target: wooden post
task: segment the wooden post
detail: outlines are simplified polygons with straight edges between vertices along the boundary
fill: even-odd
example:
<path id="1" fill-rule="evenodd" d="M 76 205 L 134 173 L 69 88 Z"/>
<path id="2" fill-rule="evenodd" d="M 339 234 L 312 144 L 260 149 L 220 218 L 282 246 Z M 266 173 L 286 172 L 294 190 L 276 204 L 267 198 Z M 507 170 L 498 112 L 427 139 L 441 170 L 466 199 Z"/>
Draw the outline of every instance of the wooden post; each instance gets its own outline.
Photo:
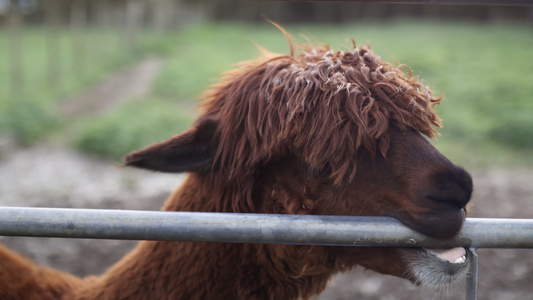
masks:
<path id="1" fill-rule="evenodd" d="M 23 46 L 22 37 L 23 19 L 19 11 L 18 0 L 11 0 L 9 4 L 7 20 L 9 33 L 9 54 L 8 56 L 10 68 L 10 98 L 15 99 L 22 95 L 24 90 L 23 57 Z"/>
<path id="2" fill-rule="evenodd" d="M 141 25 L 142 5 L 144 4 L 139 0 L 128 0 L 126 3 L 126 38 L 127 36 L 126 46 L 129 51 L 136 51 L 138 46 L 138 36 Z"/>
<path id="3" fill-rule="evenodd" d="M 97 61 L 99 65 L 105 61 L 114 51 L 115 47 L 115 41 L 114 30 L 108 27 L 109 15 L 109 9 L 114 4 L 107 4 L 107 1 L 99 0 L 91 0 L 87 2 L 91 7 L 93 13 L 91 25 L 98 33 L 90 36 L 88 56 L 91 61 Z M 92 65 L 91 68 L 96 67 Z"/>
<path id="4" fill-rule="evenodd" d="M 60 21 L 60 6 L 58 0 L 47 0 L 42 2 L 44 6 L 47 31 L 47 77 L 48 83 L 52 89 L 61 89 L 61 59 L 60 34 L 58 29 Z"/>
<path id="5" fill-rule="evenodd" d="M 87 57 L 85 48 L 86 42 L 86 36 L 85 38 L 87 24 L 86 13 L 87 5 L 86 0 L 72 0 L 70 8 L 70 21 L 72 40 L 72 50 L 74 58 L 72 62 L 72 71 L 75 76 L 83 77 L 87 74 L 86 65 Z"/>
<path id="6" fill-rule="evenodd" d="M 174 7 L 174 3 L 170 0 L 151 0 L 149 4 L 151 5 L 152 9 L 152 26 L 155 31 L 161 34 L 165 33 L 170 29 L 171 25 L 170 25 L 172 18 Z"/>

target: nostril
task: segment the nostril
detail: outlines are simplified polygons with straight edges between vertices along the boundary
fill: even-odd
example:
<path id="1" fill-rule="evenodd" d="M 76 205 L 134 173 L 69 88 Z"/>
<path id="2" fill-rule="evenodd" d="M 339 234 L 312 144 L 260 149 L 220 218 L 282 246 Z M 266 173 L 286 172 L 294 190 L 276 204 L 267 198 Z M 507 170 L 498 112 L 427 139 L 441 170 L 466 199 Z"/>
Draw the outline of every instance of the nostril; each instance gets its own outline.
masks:
<path id="1" fill-rule="evenodd" d="M 455 187 L 447 186 L 445 187 L 439 187 L 435 188 L 432 192 L 427 195 L 427 198 L 433 201 L 442 203 L 447 205 L 451 205 L 459 209 L 463 209 L 467 204 L 470 199 L 470 194 L 463 189 Z"/>
<path id="2" fill-rule="evenodd" d="M 454 206 L 463 210 L 469 201 L 472 193 L 472 180 L 469 174 L 461 168 L 456 167 L 448 172 L 445 172 L 435 174 L 433 179 L 434 185 L 430 192 L 427 193 L 427 198 L 434 201 Z"/>
<path id="3" fill-rule="evenodd" d="M 473 190 L 473 183 L 471 175 L 466 171 L 462 168 L 458 167 L 457 166 L 454 172 L 454 176 L 458 185 L 467 193 L 469 200 Z"/>

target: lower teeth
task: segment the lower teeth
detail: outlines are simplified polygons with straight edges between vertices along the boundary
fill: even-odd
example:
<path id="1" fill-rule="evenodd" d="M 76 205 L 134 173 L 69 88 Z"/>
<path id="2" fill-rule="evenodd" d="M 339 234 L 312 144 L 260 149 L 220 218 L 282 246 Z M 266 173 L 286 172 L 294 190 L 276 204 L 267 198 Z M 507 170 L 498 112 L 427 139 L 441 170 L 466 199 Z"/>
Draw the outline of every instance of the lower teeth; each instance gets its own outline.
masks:
<path id="1" fill-rule="evenodd" d="M 463 257 L 460 257 L 453 262 L 454 263 L 464 263 L 466 260 L 466 256 L 461 256 Z"/>

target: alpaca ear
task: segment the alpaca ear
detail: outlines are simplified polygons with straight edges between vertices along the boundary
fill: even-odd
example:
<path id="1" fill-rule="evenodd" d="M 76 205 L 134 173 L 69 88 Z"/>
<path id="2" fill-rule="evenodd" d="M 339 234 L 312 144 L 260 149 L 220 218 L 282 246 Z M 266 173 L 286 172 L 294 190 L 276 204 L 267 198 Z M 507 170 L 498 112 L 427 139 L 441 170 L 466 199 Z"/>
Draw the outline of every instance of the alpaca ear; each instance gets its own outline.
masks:
<path id="1" fill-rule="evenodd" d="M 138 151 L 134 151 L 125 157 L 125 166 L 129 166 L 156 171 L 167 172 L 174 172 L 197 171 L 204 169 L 209 168 L 214 157 L 218 144 L 215 134 L 218 126 L 218 122 L 210 119 L 202 119 L 196 123 L 195 127 L 190 129 L 167 140 L 152 145 Z"/>

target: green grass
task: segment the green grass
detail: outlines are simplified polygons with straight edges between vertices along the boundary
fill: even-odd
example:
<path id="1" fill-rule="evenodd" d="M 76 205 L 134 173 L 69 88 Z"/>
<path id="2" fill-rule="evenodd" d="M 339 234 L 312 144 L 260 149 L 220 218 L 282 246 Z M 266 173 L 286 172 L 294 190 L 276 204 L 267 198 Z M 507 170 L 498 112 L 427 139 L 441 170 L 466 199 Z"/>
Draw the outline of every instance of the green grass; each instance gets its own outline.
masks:
<path id="1" fill-rule="evenodd" d="M 142 50 L 124 52 L 124 48 L 117 39 L 117 33 L 112 30 L 96 29 L 88 29 L 82 32 L 73 33 L 67 29 L 57 31 L 53 40 L 57 51 L 54 67 L 50 67 L 49 52 L 50 34 L 46 29 L 38 27 L 25 27 L 19 38 L 23 49 L 20 54 L 22 58 L 22 89 L 15 93 L 11 90 L 10 81 L 11 64 L 9 47 L 11 38 L 4 28 L 0 30 L 0 44 L 5 46 L 0 48 L 0 57 L 4 58 L 0 64 L 0 78 L 5 79 L 0 81 L 0 131 L 15 136 L 22 144 L 31 144 L 58 128 L 62 121 L 61 116 L 57 113 L 56 108 L 60 101 L 77 92 L 101 78 L 111 71 L 135 60 Z"/>
<path id="2" fill-rule="evenodd" d="M 118 111 L 95 118 L 87 118 L 81 121 L 80 128 L 74 143 L 76 148 L 89 153 L 119 161 L 125 154 L 144 147 L 148 145 L 168 138 L 179 132 L 186 130 L 191 124 L 195 113 L 191 108 L 178 103 L 156 98 L 150 98 L 127 103 Z"/>

